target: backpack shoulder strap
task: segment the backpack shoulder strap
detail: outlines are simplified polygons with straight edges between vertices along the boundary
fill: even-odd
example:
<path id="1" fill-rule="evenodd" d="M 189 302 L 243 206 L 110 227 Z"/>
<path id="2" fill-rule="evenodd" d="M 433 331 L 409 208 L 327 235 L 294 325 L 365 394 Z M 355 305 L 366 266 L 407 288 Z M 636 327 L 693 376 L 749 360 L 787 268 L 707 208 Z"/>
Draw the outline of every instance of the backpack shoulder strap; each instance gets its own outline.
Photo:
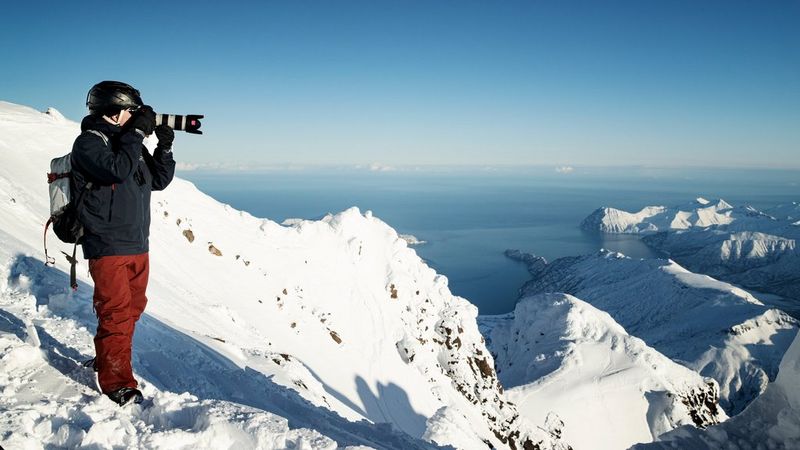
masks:
<path id="1" fill-rule="evenodd" d="M 92 134 L 96 135 L 101 138 L 106 146 L 108 146 L 108 141 L 109 143 L 107 136 L 103 133 L 99 131 L 89 129 L 91 130 L 85 130 L 88 132 Z"/>

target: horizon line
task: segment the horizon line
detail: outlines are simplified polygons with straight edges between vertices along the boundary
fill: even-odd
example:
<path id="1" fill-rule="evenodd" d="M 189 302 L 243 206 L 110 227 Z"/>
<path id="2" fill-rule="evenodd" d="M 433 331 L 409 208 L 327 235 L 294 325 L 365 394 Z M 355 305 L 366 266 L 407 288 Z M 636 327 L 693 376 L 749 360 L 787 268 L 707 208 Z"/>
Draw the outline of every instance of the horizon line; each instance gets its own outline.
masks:
<path id="1" fill-rule="evenodd" d="M 555 164 L 539 163 L 517 164 L 504 163 L 490 164 L 467 163 L 461 164 L 431 163 L 410 164 L 358 163 L 302 163 L 218 162 L 199 163 L 195 162 L 178 162 L 177 172 L 257 172 L 296 171 L 330 169 L 341 171 L 384 172 L 466 171 L 477 171 L 482 172 L 505 171 L 543 170 L 562 175 L 570 175 L 583 170 L 628 170 L 632 169 L 645 170 L 700 170 L 793 172 L 800 171 L 800 166 L 791 167 L 777 166 L 695 165 L 666 164 L 662 165 L 650 164 Z"/>

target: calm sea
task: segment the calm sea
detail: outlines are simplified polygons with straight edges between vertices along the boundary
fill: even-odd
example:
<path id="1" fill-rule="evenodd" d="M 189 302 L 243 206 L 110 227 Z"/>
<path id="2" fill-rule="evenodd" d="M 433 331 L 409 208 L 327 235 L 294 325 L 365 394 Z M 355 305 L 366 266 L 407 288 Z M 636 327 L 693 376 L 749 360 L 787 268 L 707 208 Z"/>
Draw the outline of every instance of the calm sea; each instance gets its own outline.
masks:
<path id="1" fill-rule="evenodd" d="M 280 222 L 288 218 L 315 219 L 354 206 L 371 211 L 402 234 L 411 234 L 427 243 L 414 248 L 439 273 L 446 275 L 453 293 L 464 297 L 479 307 L 481 314 L 499 314 L 513 310 L 519 288 L 529 277 L 524 265 L 504 257 L 505 249 L 519 249 L 552 260 L 559 257 L 592 253 L 604 247 L 639 259 L 658 256 L 632 236 L 604 236 L 579 230 L 580 222 L 598 207 L 609 206 L 633 211 L 648 205 L 677 205 L 698 197 L 721 198 L 733 204 L 747 203 L 760 209 L 800 199 L 800 172 L 771 170 L 720 170 L 621 168 L 578 168 L 569 173 L 557 173 L 551 168 L 476 170 L 472 169 L 379 171 L 335 169 L 274 170 L 256 173 L 238 172 L 234 173 L 187 171 L 179 174 L 216 199 L 257 216 Z"/>

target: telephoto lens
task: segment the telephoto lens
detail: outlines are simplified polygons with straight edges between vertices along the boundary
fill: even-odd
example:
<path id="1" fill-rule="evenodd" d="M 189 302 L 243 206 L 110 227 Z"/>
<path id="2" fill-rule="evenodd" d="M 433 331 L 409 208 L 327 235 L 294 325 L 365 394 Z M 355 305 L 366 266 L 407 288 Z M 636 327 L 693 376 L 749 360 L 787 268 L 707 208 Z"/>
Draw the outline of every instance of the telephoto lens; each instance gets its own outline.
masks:
<path id="1" fill-rule="evenodd" d="M 202 115 L 188 115 L 156 114 L 156 125 L 166 125 L 175 130 L 180 130 L 188 132 L 186 133 L 199 134 L 204 134 L 200 130 L 201 124 L 200 119 L 205 117 Z"/>

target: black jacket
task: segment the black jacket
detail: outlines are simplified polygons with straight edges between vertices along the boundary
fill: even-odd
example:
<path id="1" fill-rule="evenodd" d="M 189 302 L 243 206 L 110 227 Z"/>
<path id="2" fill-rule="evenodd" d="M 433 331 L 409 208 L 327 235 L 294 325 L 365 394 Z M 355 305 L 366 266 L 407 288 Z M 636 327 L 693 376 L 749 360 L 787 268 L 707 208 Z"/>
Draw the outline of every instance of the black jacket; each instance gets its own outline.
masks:
<path id="1" fill-rule="evenodd" d="M 78 206 L 79 218 L 84 227 L 84 234 L 80 241 L 86 259 L 115 255 L 131 255 L 149 252 L 150 200 L 152 190 L 162 190 L 173 180 L 175 163 L 171 152 L 157 147 L 152 156 L 142 143 L 143 137 L 136 131 L 122 129 L 105 121 L 102 117 L 86 116 L 81 123 L 82 132 L 75 140 L 71 154 L 73 199 L 77 201 L 79 196 L 83 196 Z M 97 130 L 108 138 L 108 145 L 97 135 L 86 130 Z M 91 188 L 86 190 L 87 182 L 91 182 Z"/>

